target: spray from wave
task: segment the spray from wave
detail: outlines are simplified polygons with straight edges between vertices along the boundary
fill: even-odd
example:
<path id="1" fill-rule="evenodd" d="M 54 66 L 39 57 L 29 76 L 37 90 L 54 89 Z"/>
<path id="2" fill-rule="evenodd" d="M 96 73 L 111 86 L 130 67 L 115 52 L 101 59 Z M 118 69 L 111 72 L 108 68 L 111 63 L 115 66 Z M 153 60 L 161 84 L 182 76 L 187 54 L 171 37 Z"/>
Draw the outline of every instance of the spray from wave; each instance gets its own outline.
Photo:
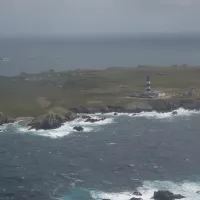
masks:
<path id="1" fill-rule="evenodd" d="M 191 116 L 196 114 L 200 114 L 200 112 L 199 111 L 191 110 L 187 110 L 182 108 L 178 108 L 180 109 L 175 110 L 172 112 L 159 113 L 155 111 L 151 112 L 142 112 L 134 116 L 137 117 L 144 117 L 148 118 L 163 119 L 169 118 L 182 117 Z"/>
<path id="2" fill-rule="evenodd" d="M 56 138 L 63 137 L 70 134 L 70 133 L 77 132 L 77 131 L 73 129 L 76 126 L 82 126 L 84 130 L 83 131 L 83 132 L 98 131 L 98 129 L 99 127 L 113 122 L 113 118 L 108 118 L 102 121 L 94 122 L 96 123 L 85 122 L 84 119 L 80 118 L 71 122 L 67 122 L 60 127 L 56 129 L 48 130 L 35 130 L 33 129 L 29 130 L 28 127 L 21 126 L 19 122 L 16 122 L 12 124 L 6 124 L 2 126 L 1 126 L 0 130 L 3 132 L 13 132 L 27 134 L 33 134 L 41 136 L 51 137 L 52 138 Z"/>
<path id="3" fill-rule="evenodd" d="M 144 200 L 151 200 L 155 191 L 162 190 L 168 190 L 174 193 L 175 194 L 180 194 L 186 197 L 185 200 L 198 200 L 200 199 L 200 195 L 196 192 L 200 190 L 200 182 L 194 183 L 196 182 L 186 182 L 176 183 L 168 181 L 145 181 L 142 187 L 137 188 L 137 191 L 141 193 L 143 195 L 140 197 L 136 196 L 132 193 L 135 191 L 128 191 L 117 193 L 108 193 L 97 191 L 92 191 L 90 192 L 92 197 L 93 198 L 97 200 L 107 199 L 114 200 L 128 200 L 134 197 L 137 198 L 141 198 Z"/>
<path id="4" fill-rule="evenodd" d="M 117 113 L 117 116 L 116 113 L 108 113 L 104 115 L 110 116 L 114 116 L 118 117 L 123 116 L 138 117 L 149 118 L 160 119 L 173 118 L 178 117 L 191 116 L 196 114 L 200 114 L 200 112 L 195 110 L 187 110 L 182 108 L 178 108 L 180 109 L 175 110 L 172 112 L 166 112 L 160 113 L 155 111 L 149 112 L 133 113 Z M 173 114 L 174 113 L 176 114 Z"/>
<path id="5" fill-rule="evenodd" d="M 114 120 L 118 118 L 119 117 L 128 116 L 134 118 L 158 119 L 162 120 L 163 119 L 174 119 L 178 117 L 188 117 L 194 115 L 200 114 L 200 112 L 199 111 L 195 111 L 187 110 L 181 108 L 174 111 L 177 113 L 174 115 L 170 112 L 163 113 L 159 113 L 155 111 L 149 112 L 143 112 L 135 114 L 133 113 L 116 113 L 118 114 L 114 113 L 98 114 L 94 114 L 90 115 L 94 118 L 98 119 L 102 117 L 102 116 L 106 116 L 107 118 L 106 119 L 102 121 L 98 121 L 94 123 L 89 122 L 85 122 L 85 120 L 81 118 L 78 119 L 71 122 L 67 122 L 60 127 L 56 129 L 50 130 L 28 130 L 28 127 L 21 126 L 18 122 L 16 122 L 12 124 L 8 124 L 1 126 L 0 127 L 0 132 L 8 132 L 12 130 L 15 132 L 20 133 L 24 133 L 32 134 L 54 138 L 56 138 L 63 137 L 77 131 L 73 129 L 76 126 L 82 126 L 84 130 L 83 132 L 88 132 L 95 131 L 95 132 L 99 130 L 101 126 L 108 125 L 106 124 L 114 123 Z"/>

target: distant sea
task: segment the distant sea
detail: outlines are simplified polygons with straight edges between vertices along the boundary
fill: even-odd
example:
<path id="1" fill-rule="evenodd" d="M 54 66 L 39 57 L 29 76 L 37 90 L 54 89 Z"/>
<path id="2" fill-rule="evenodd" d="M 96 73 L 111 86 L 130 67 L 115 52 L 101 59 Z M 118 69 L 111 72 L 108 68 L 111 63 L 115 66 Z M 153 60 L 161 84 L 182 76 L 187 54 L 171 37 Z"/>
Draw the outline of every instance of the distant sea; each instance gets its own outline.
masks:
<path id="1" fill-rule="evenodd" d="M 103 69 L 109 67 L 135 67 L 139 65 L 155 65 L 159 66 L 180 64 L 196 65 L 200 65 L 200 37 L 158 37 L 148 38 L 142 37 L 144 38 L 106 39 L 75 39 L 71 40 L 67 39 L 0 39 L 0 58 L 5 58 L 4 61 L 0 60 L 0 75 L 9 75 L 9 76 L 18 74 L 22 72 L 34 73 L 50 69 L 60 70 L 77 69 L 83 69 L 87 68 L 92 69 Z"/>

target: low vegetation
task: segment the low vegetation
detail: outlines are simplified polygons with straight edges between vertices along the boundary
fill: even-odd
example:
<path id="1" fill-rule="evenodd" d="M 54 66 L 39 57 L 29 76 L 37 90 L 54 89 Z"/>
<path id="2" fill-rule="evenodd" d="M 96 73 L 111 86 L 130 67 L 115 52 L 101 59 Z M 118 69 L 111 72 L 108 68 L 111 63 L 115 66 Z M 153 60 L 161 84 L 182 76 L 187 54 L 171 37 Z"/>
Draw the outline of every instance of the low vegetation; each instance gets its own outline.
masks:
<path id="1" fill-rule="evenodd" d="M 131 93 L 144 90 L 146 75 L 150 75 L 153 89 L 156 90 L 161 90 L 169 94 L 174 98 L 187 98 L 182 96 L 183 92 L 191 88 L 195 88 L 196 96 L 197 99 L 200 92 L 200 67 L 174 66 L 172 67 L 150 67 L 128 68 L 110 68 L 103 70 L 77 70 L 61 72 L 56 72 L 52 70 L 38 74 L 30 74 L 22 73 L 21 75 L 13 77 L 0 77 L 0 111 L 5 113 L 6 115 L 15 117 L 22 116 L 34 116 L 48 112 L 59 112 L 64 111 L 70 108 L 82 106 L 119 105 L 125 105 L 134 101 L 143 101 L 135 98 L 127 98 Z"/>

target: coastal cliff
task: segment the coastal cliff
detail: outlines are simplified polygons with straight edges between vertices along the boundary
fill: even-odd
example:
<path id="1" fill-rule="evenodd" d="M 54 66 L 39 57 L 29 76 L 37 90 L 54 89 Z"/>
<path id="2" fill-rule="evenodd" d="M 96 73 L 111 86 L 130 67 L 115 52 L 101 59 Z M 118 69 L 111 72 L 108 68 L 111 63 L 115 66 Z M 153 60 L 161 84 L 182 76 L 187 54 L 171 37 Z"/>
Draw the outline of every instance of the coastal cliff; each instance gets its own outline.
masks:
<path id="1" fill-rule="evenodd" d="M 61 115 L 54 114 L 52 115 L 48 114 L 37 117 L 34 119 L 32 121 L 28 126 L 37 130 L 38 129 L 52 129 L 60 127 L 64 122 L 71 121 L 79 117 L 79 114 L 88 114 L 103 113 L 101 114 L 110 113 L 115 113 L 116 116 L 118 112 L 119 113 L 132 113 L 136 114 L 144 111 L 147 112 L 155 111 L 160 112 L 172 112 L 174 115 L 173 111 L 179 108 L 182 108 L 190 110 L 200 110 L 200 100 L 191 100 L 187 99 L 183 100 L 173 100 L 171 99 L 165 100 L 159 99 L 161 100 L 151 100 L 144 102 L 137 102 L 129 104 L 125 106 L 112 106 L 112 105 L 97 107 L 86 107 L 82 106 L 75 108 L 69 109 L 72 111 Z"/>
<path id="2" fill-rule="evenodd" d="M 158 99 L 156 100 L 150 100 L 133 102 L 123 106 L 108 105 L 97 107 L 81 106 L 76 108 L 72 108 L 65 112 L 55 113 L 48 113 L 34 117 L 27 125 L 30 129 L 37 129 L 35 130 L 43 129 L 45 130 L 50 129 L 54 129 L 59 127 L 64 124 L 63 123 L 72 121 L 80 117 L 79 114 L 92 114 L 99 113 L 103 114 L 108 113 L 115 113 L 116 116 L 118 112 L 119 113 L 131 113 L 136 114 L 142 112 L 149 112 L 153 111 L 162 112 L 172 112 L 177 109 L 179 108 L 183 108 L 189 110 L 200 110 L 200 100 L 194 99 Z M 6 116 L 2 113 L 0 113 L 0 125 L 7 123 L 13 122 L 15 120 L 9 120 L 7 116 Z M 17 121 L 18 117 L 16 120 Z"/>
<path id="3" fill-rule="evenodd" d="M 162 112 L 170 112 L 179 108 L 182 108 L 190 110 L 199 110 L 200 108 L 200 100 L 192 99 L 159 99 L 157 100 L 149 100 L 141 102 L 140 101 L 136 102 L 130 103 L 124 106 L 118 106 L 110 105 L 98 107 L 88 107 L 82 106 L 75 108 L 70 109 L 72 112 L 77 113 L 85 113 L 89 114 L 100 113 L 109 113 L 113 112 L 126 113 L 139 113 L 144 111 L 149 112 L 153 111 Z"/>
<path id="4" fill-rule="evenodd" d="M 34 118 L 27 126 L 29 126 L 31 130 L 32 129 L 37 129 L 35 130 L 43 129 L 45 130 L 50 129 L 54 129 L 59 127 L 64 123 L 66 122 L 75 120 L 78 116 L 78 115 L 72 112 L 69 112 L 61 114 L 53 113 L 48 113 Z"/>

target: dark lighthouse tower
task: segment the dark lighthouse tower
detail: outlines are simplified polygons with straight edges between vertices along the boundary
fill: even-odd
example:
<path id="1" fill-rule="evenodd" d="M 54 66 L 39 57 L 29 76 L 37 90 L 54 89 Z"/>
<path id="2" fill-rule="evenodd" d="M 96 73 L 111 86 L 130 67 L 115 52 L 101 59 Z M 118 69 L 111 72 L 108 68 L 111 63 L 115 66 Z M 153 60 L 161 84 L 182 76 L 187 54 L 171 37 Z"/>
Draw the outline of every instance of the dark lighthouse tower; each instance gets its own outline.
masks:
<path id="1" fill-rule="evenodd" d="M 151 91 L 151 87 L 150 76 L 147 76 L 146 79 L 146 92 L 150 92 Z"/>

